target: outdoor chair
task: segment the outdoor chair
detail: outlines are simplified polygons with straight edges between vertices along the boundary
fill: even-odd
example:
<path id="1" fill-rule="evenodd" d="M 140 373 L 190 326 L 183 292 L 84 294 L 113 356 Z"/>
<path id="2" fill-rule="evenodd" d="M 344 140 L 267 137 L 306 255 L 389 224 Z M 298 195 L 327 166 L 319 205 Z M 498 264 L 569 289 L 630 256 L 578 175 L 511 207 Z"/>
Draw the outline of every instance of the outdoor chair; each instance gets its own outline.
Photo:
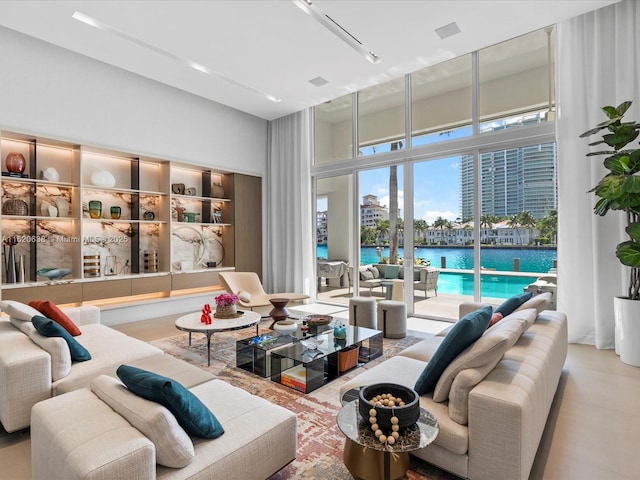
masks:
<path id="1" fill-rule="evenodd" d="M 419 272 L 420 273 L 419 280 L 414 282 L 414 290 L 424 290 L 425 294 L 425 298 L 428 298 L 427 291 L 433 291 L 437 297 L 437 289 L 438 279 L 440 271 L 434 267 L 428 267 L 426 268 L 421 268 Z"/>
<path id="2" fill-rule="evenodd" d="M 309 298 L 309 296 L 301 293 L 279 293 L 267 294 L 264 290 L 259 277 L 255 272 L 232 272 L 228 271 L 219 273 L 219 278 L 223 286 L 227 292 L 237 294 L 240 298 L 239 305 L 244 308 L 253 309 L 257 307 L 273 306 L 270 302 L 271 299 L 282 298 L 291 301 L 302 301 Z"/>

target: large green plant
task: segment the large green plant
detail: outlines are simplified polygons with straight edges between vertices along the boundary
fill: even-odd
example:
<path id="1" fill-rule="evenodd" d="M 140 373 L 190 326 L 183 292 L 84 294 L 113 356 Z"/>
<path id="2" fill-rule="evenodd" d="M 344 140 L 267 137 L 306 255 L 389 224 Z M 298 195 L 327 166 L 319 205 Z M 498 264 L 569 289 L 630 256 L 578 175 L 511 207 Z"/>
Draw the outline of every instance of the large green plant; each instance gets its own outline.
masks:
<path id="1" fill-rule="evenodd" d="M 601 140 L 591 143 L 590 146 L 605 144 L 613 149 L 609 150 L 591 152 L 586 156 L 595 156 L 606 155 L 604 165 L 608 172 L 592 190 L 599 198 L 594 207 L 594 212 L 602 217 L 611 210 L 625 211 L 627 221 L 626 232 L 630 239 L 617 245 L 615 254 L 622 264 L 631 267 L 628 295 L 631 300 L 640 300 L 640 148 L 625 148 L 640 135 L 640 125 L 636 122 L 623 122 L 623 117 L 631 105 L 632 101 L 625 101 L 617 107 L 607 106 L 602 109 L 609 119 L 583 134 L 581 138 L 590 136 L 604 130 Z"/>

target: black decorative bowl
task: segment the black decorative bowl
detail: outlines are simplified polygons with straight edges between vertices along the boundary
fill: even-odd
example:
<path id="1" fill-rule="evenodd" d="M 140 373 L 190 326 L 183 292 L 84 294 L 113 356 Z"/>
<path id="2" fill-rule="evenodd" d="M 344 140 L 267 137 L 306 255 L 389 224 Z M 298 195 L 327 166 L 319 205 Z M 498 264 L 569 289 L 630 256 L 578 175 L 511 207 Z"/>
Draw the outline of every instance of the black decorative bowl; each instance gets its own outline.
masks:
<path id="1" fill-rule="evenodd" d="M 379 383 L 360 388 L 359 397 L 359 412 L 362 418 L 368 422 L 370 417 L 369 412 L 371 408 L 375 408 L 377 413 L 376 418 L 380 427 L 386 429 L 391 427 L 391 417 L 395 415 L 399 420 L 398 424 L 401 428 L 410 426 L 416 423 L 420 415 L 420 411 L 419 396 L 416 391 L 407 387 L 401 385 L 388 383 Z M 400 397 L 405 402 L 405 406 L 396 406 L 392 407 L 380 406 L 373 406 L 370 399 L 382 394 L 391 394 L 395 397 Z"/>

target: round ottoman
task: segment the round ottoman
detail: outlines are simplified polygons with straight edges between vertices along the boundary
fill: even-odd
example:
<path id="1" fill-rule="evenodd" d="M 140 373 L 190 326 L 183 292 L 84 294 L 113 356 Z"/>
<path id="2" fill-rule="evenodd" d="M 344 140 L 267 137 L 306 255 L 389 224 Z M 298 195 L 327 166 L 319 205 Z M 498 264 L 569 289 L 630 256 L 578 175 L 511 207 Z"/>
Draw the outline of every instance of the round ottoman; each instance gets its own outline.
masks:
<path id="1" fill-rule="evenodd" d="M 354 297 L 349 300 L 349 325 L 376 329 L 376 302 L 374 298 L 368 297 Z"/>
<path id="2" fill-rule="evenodd" d="M 379 302 L 377 309 L 377 329 L 382 331 L 385 338 L 403 338 L 406 336 L 407 322 L 406 305 L 404 302 L 393 300 L 384 300 Z"/>

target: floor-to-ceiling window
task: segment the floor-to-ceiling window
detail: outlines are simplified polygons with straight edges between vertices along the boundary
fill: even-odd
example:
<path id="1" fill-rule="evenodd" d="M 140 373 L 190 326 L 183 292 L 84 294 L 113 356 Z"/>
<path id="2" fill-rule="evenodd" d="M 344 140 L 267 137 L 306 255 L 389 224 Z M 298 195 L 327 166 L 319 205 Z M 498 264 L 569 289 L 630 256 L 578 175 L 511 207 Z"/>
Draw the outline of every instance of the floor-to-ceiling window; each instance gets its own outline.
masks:
<path id="1" fill-rule="evenodd" d="M 556 204 L 557 200 L 556 155 L 553 125 L 555 106 L 553 87 L 553 28 L 548 28 L 422 69 L 414 73 L 338 99 L 340 107 L 326 103 L 315 108 L 315 165 L 313 172 L 321 182 L 332 173 L 349 178 L 349 204 L 343 203 L 338 210 L 325 209 L 323 189 L 318 188 L 318 221 L 329 223 L 328 217 L 336 214 L 350 235 L 357 254 L 348 258 L 354 268 L 381 263 L 397 263 L 404 275 L 405 298 L 412 314 L 456 319 L 458 303 L 472 299 L 495 302 L 524 289 L 541 274 L 554 273 L 557 229 Z M 358 293 L 384 299 L 389 292 L 360 288 Z M 338 301 L 325 295 L 320 291 L 319 300 Z M 345 304 L 352 293 L 350 288 L 342 298 Z M 432 277 L 434 270 L 439 271 L 435 288 Z"/>

